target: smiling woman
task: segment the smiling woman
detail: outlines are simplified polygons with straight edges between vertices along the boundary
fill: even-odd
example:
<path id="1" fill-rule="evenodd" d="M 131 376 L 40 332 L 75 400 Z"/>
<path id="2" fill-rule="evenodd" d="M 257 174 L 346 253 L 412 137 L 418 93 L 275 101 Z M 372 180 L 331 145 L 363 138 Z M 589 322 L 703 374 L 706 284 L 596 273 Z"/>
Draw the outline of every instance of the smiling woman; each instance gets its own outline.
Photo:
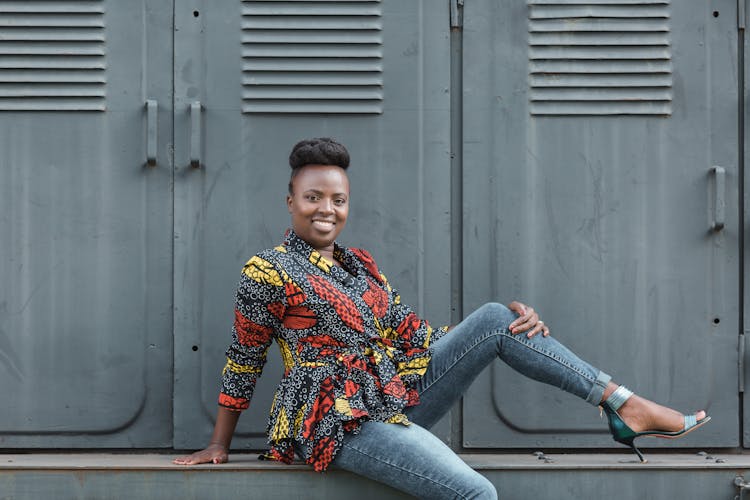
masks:
<path id="1" fill-rule="evenodd" d="M 296 455 L 319 472 L 333 465 L 370 478 L 422 498 L 498 498 L 493 484 L 466 464 L 429 430 L 454 404 L 484 368 L 498 358 L 525 376 L 558 387 L 606 411 L 613 439 L 629 446 L 643 459 L 633 442 L 638 436 L 679 437 L 709 421 L 704 411 L 687 416 L 639 397 L 612 382 L 610 376 L 584 361 L 549 335 L 549 328 L 532 308 L 515 301 L 507 306 L 488 302 L 454 327 L 433 328 L 405 304 L 366 250 L 341 246 L 335 242 L 347 222 L 349 202 L 348 153 L 342 144 L 325 138 L 300 141 L 289 156 L 292 172 L 286 201 L 292 224 L 281 245 L 258 253 L 245 264 L 237 292 L 232 340 L 227 352 L 215 428 L 208 448 L 174 460 L 177 464 L 226 463 L 230 444 L 241 411 L 248 408 L 270 344 L 276 339 L 286 369 L 275 393 L 267 429 L 270 450 L 261 457 L 291 463 Z"/>

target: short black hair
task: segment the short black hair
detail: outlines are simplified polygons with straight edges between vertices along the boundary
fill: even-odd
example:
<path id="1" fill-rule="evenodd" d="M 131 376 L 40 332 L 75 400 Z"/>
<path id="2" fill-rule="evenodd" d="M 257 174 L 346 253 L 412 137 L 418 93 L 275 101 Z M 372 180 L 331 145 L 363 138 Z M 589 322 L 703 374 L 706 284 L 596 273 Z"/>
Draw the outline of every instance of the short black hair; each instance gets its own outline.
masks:
<path id="1" fill-rule="evenodd" d="M 350 161 L 349 153 L 345 146 L 332 138 L 323 137 L 319 138 L 304 139 L 295 144 L 289 156 L 289 164 L 292 169 L 288 188 L 290 193 L 292 193 L 292 181 L 303 166 L 310 165 L 333 165 L 338 166 L 345 170 L 348 168 Z"/>

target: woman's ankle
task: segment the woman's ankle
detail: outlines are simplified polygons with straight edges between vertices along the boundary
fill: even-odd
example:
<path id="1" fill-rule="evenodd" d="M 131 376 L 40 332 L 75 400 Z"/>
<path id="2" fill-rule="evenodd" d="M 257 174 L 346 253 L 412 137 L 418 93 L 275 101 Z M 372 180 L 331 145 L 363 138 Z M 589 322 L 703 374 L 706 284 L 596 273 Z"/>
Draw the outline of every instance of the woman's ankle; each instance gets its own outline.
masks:
<path id="1" fill-rule="evenodd" d="M 604 403 L 614 391 L 618 388 L 617 384 L 611 381 L 610 381 L 605 388 L 603 392 L 601 402 L 600 400 L 600 405 Z"/>

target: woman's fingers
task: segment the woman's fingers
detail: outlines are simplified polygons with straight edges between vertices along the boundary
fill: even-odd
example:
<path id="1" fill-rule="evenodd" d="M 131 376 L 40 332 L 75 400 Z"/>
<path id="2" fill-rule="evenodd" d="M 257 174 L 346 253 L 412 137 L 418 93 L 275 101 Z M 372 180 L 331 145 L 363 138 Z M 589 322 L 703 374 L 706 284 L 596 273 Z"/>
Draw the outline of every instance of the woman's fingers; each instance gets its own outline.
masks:
<path id="1" fill-rule="evenodd" d="M 533 308 L 529 308 L 523 304 L 516 301 L 512 301 L 508 306 L 509 309 L 518 315 L 518 316 L 509 326 L 510 331 L 513 333 L 518 333 L 514 330 L 520 326 L 524 324 L 528 321 L 530 317 L 533 312 Z"/>
<path id="2" fill-rule="evenodd" d="M 539 319 L 539 316 L 534 309 L 519 302 L 514 301 L 507 307 L 520 316 L 509 325 L 509 329 L 512 334 L 518 334 L 526 332 L 527 337 L 531 338 L 541 332 L 544 337 L 549 336 L 549 329 L 544 322 Z"/>
<path id="3" fill-rule="evenodd" d="M 520 315 L 509 325 L 510 332 L 515 334 L 524 332 L 534 327 L 538 321 L 538 316 L 533 308 L 524 305 L 519 303 L 511 303 L 519 305 L 516 309 L 510 309 Z"/>
<path id="4" fill-rule="evenodd" d="M 173 460 L 173 463 L 180 465 L 193 465 L 205 463 L 212 463 L 217 464 L 226 463 L 228 460 L 228 455 L 223 452 L 218 452 L 215 450 L 204 449 L 187 456 L 179 457 Z"/>
<path id="5" fill-rule="evenodd" d="M 550 332 L 549 328 L 544 322 L 540 320 L 539 323 L 539 324 L 543 325 L 542 328 L 542 334 L 545 338 L 546 337 L 550 335 Z"/>

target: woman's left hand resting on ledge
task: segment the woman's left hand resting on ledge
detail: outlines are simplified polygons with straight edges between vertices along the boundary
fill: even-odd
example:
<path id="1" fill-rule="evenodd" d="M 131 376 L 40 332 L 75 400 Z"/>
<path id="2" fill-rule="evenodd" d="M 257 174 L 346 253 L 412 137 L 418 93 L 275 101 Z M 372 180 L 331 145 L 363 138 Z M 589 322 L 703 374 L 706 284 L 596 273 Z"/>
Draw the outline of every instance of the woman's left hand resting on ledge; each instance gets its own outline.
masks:
<path id="1" fill-rule="evenodd" d="M 228 450 L 223 446 L 219 444 L 209 444 L 208 447 L 203 450 L 198 451 L 190 455 L 176 458 L 173 463 L 180 465 L 193 465 L 205 463 L 221 464 L 228 462 Z"/>
<path id="2" fill-rule="evenodd" d="M 225 407 L 219 406 L 217 412 L 217 416 L 213 434 L 209 444 L 205 449 L 195 452 L 190 455 L 176 458 L 173 463 L 180 465 L 192 465 L 206 463 L 220 464 L 228 462 L 228 452 L 235 429 L 241 412 L 231 410 Z"/>
<path id="3" fill-rule="evenodd" d="M 544 322 L 540 320 L 539 316 L 533 308 L 517 301 L 513 301 L 507 307 L 520 316 L 509 325 L 510 332 L 515 335 L 526 332 L 526 337 L 531 338 L 541 332 L 544 337 L 549 336 L 550 331 Z"/>

